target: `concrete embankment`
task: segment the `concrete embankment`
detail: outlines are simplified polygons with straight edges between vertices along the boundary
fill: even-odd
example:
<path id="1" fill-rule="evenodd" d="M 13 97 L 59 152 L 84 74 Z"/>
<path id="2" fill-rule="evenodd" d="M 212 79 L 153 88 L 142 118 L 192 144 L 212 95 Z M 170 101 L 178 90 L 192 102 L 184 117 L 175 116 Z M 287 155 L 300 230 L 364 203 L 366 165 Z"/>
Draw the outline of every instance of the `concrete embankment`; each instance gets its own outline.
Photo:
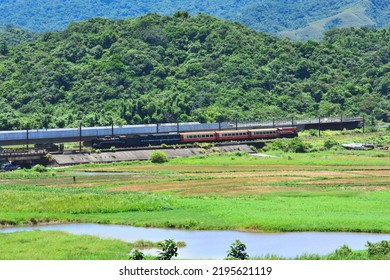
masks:
<path id="1" fill-rule="evenodd" d="M 149 149 L 145 150 L 120 151 L 112 152 L 92 153 L 70 154 L 64 154 L 52 155 L 54 162 L 59 165 L 71 165 L 87 163 L 103 163 L 138 160 L 146 160 L 150 159 L 150 154 L 155 150 Z M 156 150 L 160 150 L 166 153 L 169 158 L 186 157 L 205 154 L 206 153 L 215 153 L 217 152 L 222 154 L 230 152 L 240 151 L 250 153 L 255 153 L 248 145 L 227 145 L 207 149 L 201 148 L 168 149 L 154 149 Z"/>

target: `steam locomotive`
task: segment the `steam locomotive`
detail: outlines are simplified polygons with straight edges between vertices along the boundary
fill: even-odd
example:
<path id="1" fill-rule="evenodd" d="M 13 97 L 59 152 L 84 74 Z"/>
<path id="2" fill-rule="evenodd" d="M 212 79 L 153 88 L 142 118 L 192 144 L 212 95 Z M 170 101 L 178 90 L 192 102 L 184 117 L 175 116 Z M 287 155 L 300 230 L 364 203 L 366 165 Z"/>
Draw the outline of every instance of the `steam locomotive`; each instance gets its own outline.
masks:
<path id="1" fill-rule="evenodd" d="M 154 146 L 164 144 L 168 145 L 183 144 L 199 142 L 215 142 L 238 141 L 243 141 L 261 139 L 290 138 L 298 136 L 298 133 L 296 127 L 288 127 L 284 128 L 255 129 L 243 130 L 217 131 L 206 131 L 190 132 L 172 133 L 146 134 L 134 135 L 130 137 L 122 136 L 108 136 L 95 138 L 91 142 L 91 146 L 96 149 L 108 149 L 112 147 L 119 148 Z"/>

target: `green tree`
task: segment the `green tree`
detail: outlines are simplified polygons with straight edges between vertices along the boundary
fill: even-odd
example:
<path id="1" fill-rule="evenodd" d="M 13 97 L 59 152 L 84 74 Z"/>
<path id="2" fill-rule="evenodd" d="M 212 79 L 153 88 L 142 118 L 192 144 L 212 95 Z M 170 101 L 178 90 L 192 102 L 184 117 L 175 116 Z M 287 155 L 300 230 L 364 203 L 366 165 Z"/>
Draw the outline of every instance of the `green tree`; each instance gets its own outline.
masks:
<path id="1" fill-rule="evenodd" d="M 236 240 L 235 242 L 231 244 L 230 248 L 227 252 L 227 258 L 230 259 L 246 260 L 249 259 L 249 255 L 245 252 L 246 248 L 246 245 L 241 242 L 240 240 Z"/>
<path id="2" fill-rule="evenodd" d="M 130 253 L 130 259 L 133 260 L 144 260 L 145 258 L 144 254 L 141 252 L 135 249 Z"/>
<path id="3" fill-rule="evenodd" d="M 158 259 L 163 260 L 170 260 L 174 257 L 177 257 L 178 253 L 177 252 L 178 250 L 177 245 L 175 241 L 171 239 L 168 239 L 161 243 L 162 249 L 162 251 L 159 251 L 158 254 Z"/>

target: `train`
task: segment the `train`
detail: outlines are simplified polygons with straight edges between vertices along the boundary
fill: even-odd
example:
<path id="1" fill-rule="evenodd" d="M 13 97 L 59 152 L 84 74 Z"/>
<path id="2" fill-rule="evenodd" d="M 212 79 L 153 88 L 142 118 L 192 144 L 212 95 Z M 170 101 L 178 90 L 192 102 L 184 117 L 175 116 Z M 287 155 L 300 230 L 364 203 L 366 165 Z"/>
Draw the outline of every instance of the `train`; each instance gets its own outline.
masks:
<path id="1" fill-rule="evenodd" d="M 167 145 L 188 144 L 199 142 L 216 142 L 239 141 L 245 141 L 261 139 L 289 138 L 298 137 L 298 131 L 296 127 L 284 127 L 282 128 L 256 129 L 236 130 L 206 131 L 184 132 L 179 132 L 147 134 L 142 134 L 127 136 L 119 136 L 115 135 L 111 136 L 97 137 L 90 142 L 92 148 L 97 149 L 124 148 L 140 147 L 153 146 L 165 144 Z"/>

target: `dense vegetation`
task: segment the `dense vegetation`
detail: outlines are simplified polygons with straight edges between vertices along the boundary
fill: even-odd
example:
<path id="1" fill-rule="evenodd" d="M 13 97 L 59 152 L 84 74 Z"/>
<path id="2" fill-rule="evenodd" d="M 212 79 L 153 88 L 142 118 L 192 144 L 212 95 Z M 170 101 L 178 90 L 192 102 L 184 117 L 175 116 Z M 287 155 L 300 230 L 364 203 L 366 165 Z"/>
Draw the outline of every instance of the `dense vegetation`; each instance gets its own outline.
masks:
<path id="1" fill-rule="evenodd" d="M 104 17 L 113 19 L 142 16 L 150 12 L 157 12 L 163 15 L 173 15 L 175 11 L 184 9 L 193 15 L 203 12 L 222 18 L 241 22 L 256 30 L 276 35 L 283 31 L 303 28 L 318 20 L 325 20 L 326 26 L 367 26 L 384 27 L 389 26 L 389 2 L 384 0 L 333 0 L 323 1 L 303 0 L 299 1 L 291 0 L 257 0 L 253 1 L 245 0 L 218 0 L 208 1 L 190 0 L 186 1 L 172 0 L 159 1 L 141 0 L 134 1 L 120 0 L 113 1 L 101 0 L 94 1 L 90 0 L 70 0 L 66 1 L 54 0 L 50 1 L 42 0 L 3 0 L 0 4 L 0 24 L 12 24 L 32 30 L 47 31 L 59 30 L 65 28 L 69 23 L 96 17 Z M 366 21 L 354 21 L 353 17 L 346 17 L 342 13 L 348 10 L 359 18 L 367 17 Z M 308 38 L 318 38 L 322 34 L 321 30 L 317 30 Z M 356 10 L 360 7 L 364 8 L 362 14 Z"/>
<path id="2" fill-rule="evenodd" d="M 274 116 L 330 115 L 349 114 L 369 114 L 386 121 L 390 121 L 390 84 L 389 80 L 390 54 L 390 31 L 386 29 L 337 29 L 329 31 L 321 42 L 293 42 L 257 32 L 237 23 L 233 23 L 204 14 L 192 17 L 186 12 L 178 12 L 172 17 L 150 14 L 140 18 L 123 20 L 93 19 L 79 23 L 72 23 L 65 31 L 46 33 L 38 41 L 13 47 L 7 44 L 0 52 L 0 129 L 78 126 L 81 120 L 85 126 L 108 125 L 113 119 L 116 124 L 185 121 L 214 121 L 228 119 L 262 119 Z"/>
<path id="3" fill-rule="evenodd" d="M 14 46 L 23 43 L 34 41 L 38 39 L 41 33 L 29 31 L 21 28 L 10 26 L 0 26 L 0 48 L 1 48 L 0 52 L 5 52 L 4 49 L 6 45 L 10 45 Z"/>

